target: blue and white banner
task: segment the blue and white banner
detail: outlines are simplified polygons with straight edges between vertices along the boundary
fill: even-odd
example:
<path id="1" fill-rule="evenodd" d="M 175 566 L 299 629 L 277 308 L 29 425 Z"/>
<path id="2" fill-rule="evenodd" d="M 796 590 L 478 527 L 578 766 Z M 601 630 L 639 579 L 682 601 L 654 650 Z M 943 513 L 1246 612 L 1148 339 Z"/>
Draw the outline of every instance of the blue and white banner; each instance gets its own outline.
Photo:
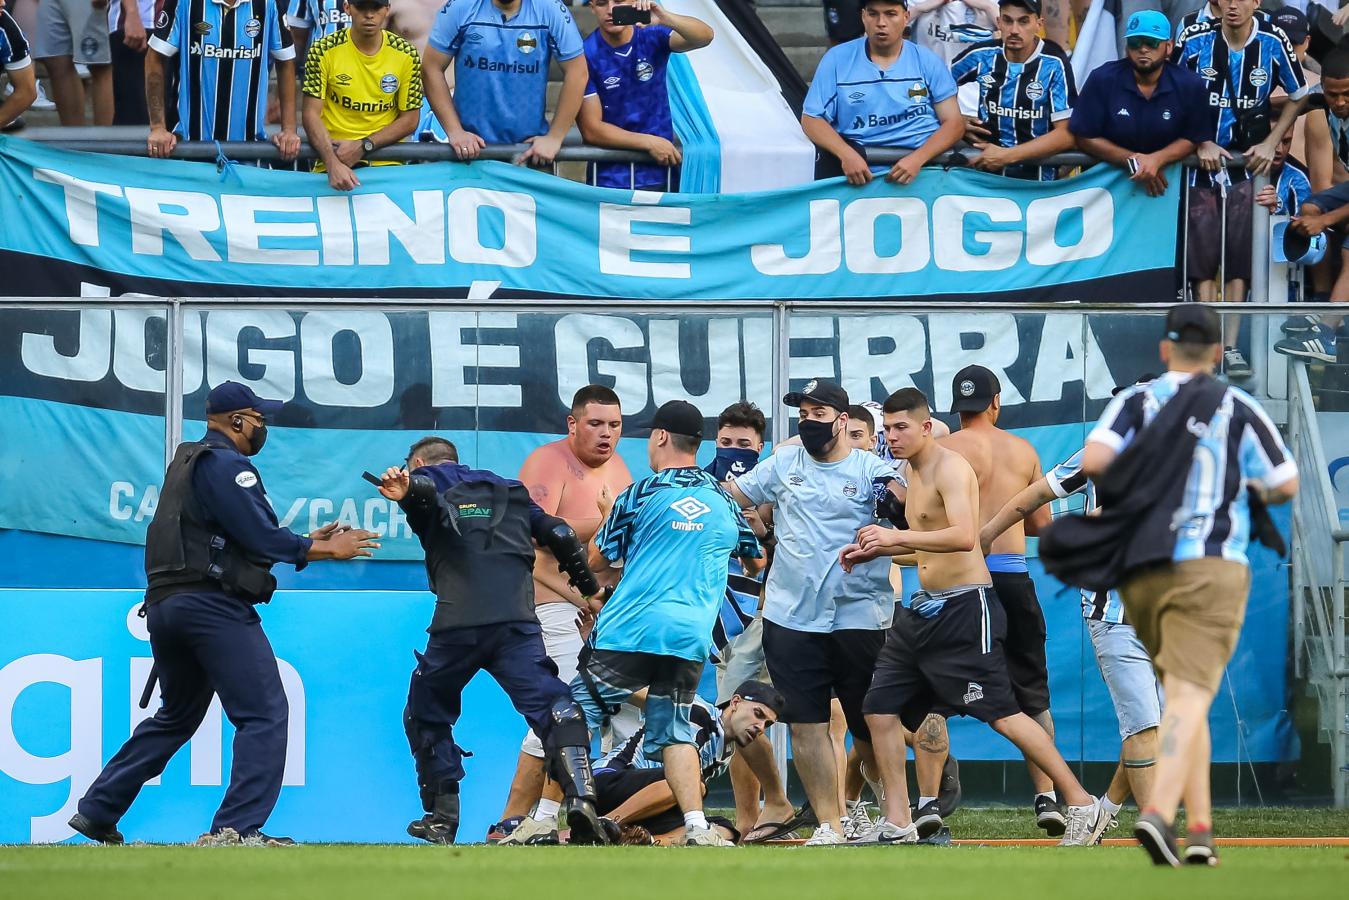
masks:
<path id="1" fill-rule="evenodd" d="M 1100 165 L 1074 178 L 1044 184 L 964 170 L 925 169 L 913 185 L 901 187 L 878 179 L 859 189 L 838 179 L 763 193 L 716 195 L 660 194 L 600 189 L 497 162 L 441 163 L 362 170 L 362 187 L 349 194 L 331 191 L 322 175 L 200 163 L 80 154 L 0 136 L 0 222 L 0 255 L 11 295 L 78 295 L 84 283 L 113 294 L 449 296 L 522 295 L 651 299 L 840 298 L 1116 300 L 1174 300 L 1179 177 L 1163 197 L 1150 199 L 1117 168 Z"/>

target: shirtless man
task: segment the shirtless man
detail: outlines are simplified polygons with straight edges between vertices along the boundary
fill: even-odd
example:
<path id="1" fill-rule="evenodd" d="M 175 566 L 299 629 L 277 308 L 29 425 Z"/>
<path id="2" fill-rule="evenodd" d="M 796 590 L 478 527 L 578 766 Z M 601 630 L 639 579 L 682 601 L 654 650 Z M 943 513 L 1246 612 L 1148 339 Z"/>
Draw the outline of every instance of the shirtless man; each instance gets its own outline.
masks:
<path id="1" fill-rule="evenodd" d="M 960 415 L 961 428 L 942 441 L 944 446 L 962 455 L 977 475 L 979 525 L 993 518 L 1013 496 L 1042 477 L 1040 459 L 1031 444 L 996 427 L 1000 409 L 1000 384 L 996 376 L 983 366 L 969 365 L 955 374 L 952 389 L 952 412 Z M 1046 625 L 1025 560 L 1026 528 L 1019 522 L 994 540 L 987 562 L 995 592 L 1007 616 L 1007 635 L 1004 650 L 1018 708 L 1040 724 L 1053 740 L 1045 645 L 1047 636 Z M 1038 826 L 1054 837 L 1064 834 L 1064 818 L 1049 778 L 1028 761 Z M 1028 519 L 1033 530 L 1049 523 L 1049 511 L 1046 507 Z"/>
<path id="2" fill-rule="evenodd" d="M 567 437 L 538 447 L 525 461 L 518 475 L 533 499 L 546 513 L 563 518 L 582 542 L 588 542 L 602 522 L 600 499 L 603 492 L 611 503 L 633 480 L 624 461 L 615 453 L 623 430 L 619 397 L 607 386 L 588 385 L 575 393 L 567 423 Z M 566 684 L 575 677 L 582 638 L 577 619 L 589 615 L 583 598 L 571 587 L 553 555 L 544 548 L 537 549 L 534 570 L 535 602 L 547 652 L 559 669 L 559 676 Z M 544 750 L 532 731 L 525 737 L 501 822 L 494 826 L 488 841 L 504 839 L 540 799 L 544 781 Z M 545 832 L 556 829 L 547 814 L 536 817 L 542 825 L 530 827 Z"/>
<path id="3" fill-rule="evenodd" d="M 971 716 L 987 723 L 1048 774 L 1068 808 L 1062 845 L 1094 845 L 1108 821 L 1095 798 L 1085 792 L 1043 728 L 1019 710 L 1002 647 L 1007 620 L 996 597 L 979 544 L 979 485 L 974 471 L 962 456 L 932 439 L 930 411 L 925 395 L 908 387 L 891 395 L 883 405 L 886 441 L 895 458 L 908 460 L 905 514 L 908 530 L 867 525 L 839 555 L 844 571 L 882 555 L 915 554 L 921 587 L 908 607 L 897 610 L 863 707 L 873 738 L 873 748 L 885 788 L 884 814 L 859 843 L 913 843 L 921 836 L 908 807 L 903 729 L 916 730 L 931 711 Z"/>

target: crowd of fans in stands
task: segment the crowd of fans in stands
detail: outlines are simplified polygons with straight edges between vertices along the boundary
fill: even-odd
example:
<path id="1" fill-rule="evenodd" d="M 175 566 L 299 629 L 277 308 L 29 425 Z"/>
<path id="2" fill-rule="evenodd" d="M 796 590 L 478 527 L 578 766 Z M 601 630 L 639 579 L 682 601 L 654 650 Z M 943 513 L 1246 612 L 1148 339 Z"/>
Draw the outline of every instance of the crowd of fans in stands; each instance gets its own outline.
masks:
<path id="1" fill-rule="evenodd" d="M 32 47 L 0 0 L 0 56 L 13 88 L 0 106 L 0 127 L 13 128 L 29 105 L 44 101 L 30 62 L 44 61 L 62 124 L 83 125 L 88 104 L 96 123 L 148 124 L 150 156 L 169 156 L 178 140 L 267 141 L 267 123 L 281 124 L 270 137 L 286 160 L 299 155 L 301 121 L 333 189 L 352 190 L 369 153 L 406 139 L 446 141 L 460 160 L 474 160 L 488 144 L 525 144 L 517 163 L 550 166 L 574 123 L 590 145 L 648 153 L 650 163 L 595 164 L 589 178 L 600 186 L 677 191 L 683 153 L 675 138 L 667 78 L 670 55 L 706 47 L 714 38 L 708 24 L 646 0 L 591 0 L 594 29 L 584 41 L 563 0 L 452 0 L 429 20 L 387 0 L 287 0 L 188 0 L 16 0 L 38 16 Z M 1313 61 L 1306 3 L 1262 12 L 1259 0 L 1207 0 L 1190 11 L 1143 9 L 1150 0 L 1124 0 L 1119 32 L 1124 57 L 1098 66 L 1078 91 L 1068 51 L 1053 39 L 1044 0 L 827 0 L 824 13 L 830 42 L 805 99 L 801 127 L 818 149 L 817 178 L 841 175 L 860 186 L 879 174 L 904 186 L 918 177 L 922 166 L 953 150 L 955 162 L 1012 177 L 1052 181 L 1064 172 L 1043 159 L 1075 148 L 1123 169 L 1151 196 L 1167 191 L 1166 165 L 1197 154 L 1201 168 L 1189 173 L 1186 274 L 1196 300 L 1243 300 L 1251 274 L 1252 211 L 1256 204 L 1295 217 L 1292 228 L 1310 238 L 1335 229 L 1349 211 L 1349 118 L 1349 48 L 1331 44 Z M 1286 321 L 1283 353 L 1334 362 L 1343 323 L 1302 315 Z M 1334 255 L 1310 273 L 1313 297 L 1349 301 L 1349 279 L 1335 276 Z M 1226 338 L 1230 376 L 1251 373 L 1237 343 L 1235 319 Z M 552 118 L 546 117 L 549 69 L 556 62 L 564 75 Z M 888 170 L 867 160 L 874 147 L 905 151 Z M 1257 196 L 1252 175 L 1268 174 L 1273 184 Z M 86 104 L 80 66 L 87 66 L 93 102 Z M 1329 18 L 1335 28 L 1349 21 L 1348 5 Z"/>

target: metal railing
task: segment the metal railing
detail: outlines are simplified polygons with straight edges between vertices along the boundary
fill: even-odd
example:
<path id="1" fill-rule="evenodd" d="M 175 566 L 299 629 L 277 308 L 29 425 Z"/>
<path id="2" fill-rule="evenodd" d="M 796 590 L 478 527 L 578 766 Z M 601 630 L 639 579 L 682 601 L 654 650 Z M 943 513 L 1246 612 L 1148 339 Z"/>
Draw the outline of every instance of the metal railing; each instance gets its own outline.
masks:
<path id="1" fill-rule="evenodd" d="M 1332 780 L 1336 807 L 1344 807 L 1349 800 L 1349 662 L 1346 658 L 1346 594 L 1349 590 L 1349 573 L 1346 569 L 1346 546 L 1349 542 L 1349 530 L 1342 527 L 1318 421 L 1306 364 L 1290 360 L 1288 433 L 1290 445 L 1300 472 L 1300 490 L 1293 503 L 1291 552 L 1292 566 L 1292 610 L 1297 671 L 1317 692 L 1320 710 L 1319 730 L 1331 743 Z"/>

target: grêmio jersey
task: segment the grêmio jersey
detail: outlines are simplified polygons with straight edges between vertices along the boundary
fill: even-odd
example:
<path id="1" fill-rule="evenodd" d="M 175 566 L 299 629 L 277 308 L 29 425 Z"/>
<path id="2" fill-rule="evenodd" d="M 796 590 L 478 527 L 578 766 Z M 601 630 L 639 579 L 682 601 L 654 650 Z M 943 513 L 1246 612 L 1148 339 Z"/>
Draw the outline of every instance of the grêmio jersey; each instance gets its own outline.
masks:
<path id="1" fill-rule="evenodd" d="M 614 47 L 607 42 L 599 29 L 590 34 L 583 44 L 589 75 L 584 97 L 596 97 L 602 107 L 602 120 L 630 132 L 654 135 L 673 141 L 674 133 L 666 76 L 671 51 L 670 44 L 671 29 L 664 26 L 634 28 L 630 42 L 621 47 Z M 595 184 L 602 187 L 649 188 L 669 185 L 670 168 L 654 164 L 600 163 L 595 166 Z"/>
<path id="2" fill-rule="evenodd" d="M 803 110 L 806 115 L 825 120 L 845 139 L 864 146 L 918 149 L 941 127 L 935 111 L 935 105 L 956 96 L 956 86 L 949 71 L 937 56 L 925 48 L 905 39 L 899 58 L 887 69 L 881 69 L 870 59 L 866 36 L 834 46 L 825 53 L 809 89 Z"/>
<path id="3" fill-rule="evenodd" d="M 232 7 L 213 0 L 168 0 L 158 16 L 149 47 L 164 56 L 178 58 L 177 134 L 188 140 L 244 141 L 264 139 L 271 61 L 293 60 L 296 51 L 275 0 L 242 0 Z"/>
<path id="4" fill-rule="evenodd" d="M 350 16 L 344 11 L 344 0 L 290 0 L 286 16 L 286 24 L 290 27 L 309 31 L 309 41 L 316 41 L 339 31 L 350 27 Z"/>
<path id="5" fill-rule="evenodd" d="M 518 13 L 508 18 L 489 0 L 453 0 L 438 13 L 429 38 L 429 46 L 454 58 L 454 103 L 464 129 L 480 136 L 489 144 L 514 144 L 529 137 L 547 134 L 545 103 L 550 60 L 567 61 L 582 54 L 582 41 L 573 19 L 561 0 L 522 0 Z"/>
<path id="6" fill-rule="evenodd" d="M 1037 39 L 1037 45 L 1025 63 L 1014 63 L 1007 58 L 1001 41 L 991 40 L 972 45 L 953 62 L 951 72 L 957 84 L 977 83 L 979 91 L 979 116 L 1002 147 L 1015 147 L 1047 134 L 1055 123 L 1070 118 L 1076 98 L 1076 89 L 1067 55 L 1057 43 Z M 1056 178 L 1056 167 L 1038 166 L 1039 180 L 1047 181 Z"/>
<path id="7" fill-rule="evenodd" d="M 421 58 L 412 43 L 385 30 L 380 51 L 369 56 L 359 50 L 350 39 L 350 29 L 343 29 L 311 44 L 306 57 L 303 93 L 324 100 L 321 116 L 332 140 L 360 140 L 393 123 L 403 111 L 420 109 L 422 102 Z M 373 161 L 373 165 L 394 163 Z"/>

